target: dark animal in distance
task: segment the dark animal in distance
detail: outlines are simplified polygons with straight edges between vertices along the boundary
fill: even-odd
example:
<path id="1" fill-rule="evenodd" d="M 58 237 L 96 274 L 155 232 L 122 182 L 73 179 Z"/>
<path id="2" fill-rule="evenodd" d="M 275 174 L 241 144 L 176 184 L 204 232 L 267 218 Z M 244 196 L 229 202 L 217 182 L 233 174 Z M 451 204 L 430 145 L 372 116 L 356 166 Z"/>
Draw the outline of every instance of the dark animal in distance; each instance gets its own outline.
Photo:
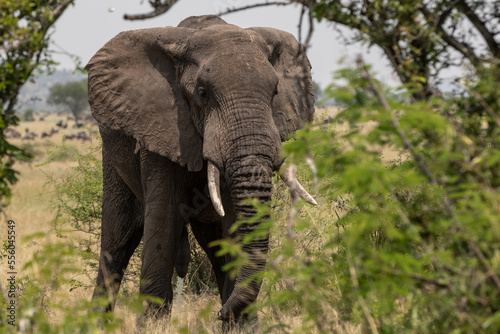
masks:
<path id="1" fill-rule="evenodd" d="M 7 139 L 17 138 L 21 138 L 21 133 L 12 128 L 7 128 L 4 132 L 4 137 Z"/>
<path id="2" fill-rule="evenodd" d="M 66 129 L 67 127 L 67 123 L 65 123 L 61 120 L 59 120 L 56 124 L 56 126 L 61 128 Z"/>
<path id="3" fill-rule="evenodd" d="M 26 127 L 25 131 L 25 135 L 22 138 L 22 140 L 35 140 L 35 138 L 39 135 L 34 132 L 30 132 L 28 127 L 27 129 Z"/>
<path id="4" fill-rule="evenodd" d="M 84 131 L 79 131 L 81 132 L 70 134 L 66 134 L 64 137 L 65 139 L 70 140 L 76 139 L 77 140 L 82 140 L 82 142 L 91 141 L 92 138 L 90 134 Z"/>
<path id="5" fill-rule="evenodd" d="M 42 132 L 41 137 L 42 138 L 46 138 L 50 137 L 55 134 L 59 132 L 59 130 L 55 128 L 52 128 L 50 132 Z"/>

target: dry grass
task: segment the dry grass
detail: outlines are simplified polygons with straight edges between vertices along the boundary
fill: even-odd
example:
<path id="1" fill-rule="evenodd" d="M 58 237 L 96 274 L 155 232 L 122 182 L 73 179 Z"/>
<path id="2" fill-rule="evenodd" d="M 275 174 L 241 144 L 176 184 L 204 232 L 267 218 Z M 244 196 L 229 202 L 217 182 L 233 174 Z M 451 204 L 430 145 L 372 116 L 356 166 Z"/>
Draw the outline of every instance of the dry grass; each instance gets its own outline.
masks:
<path id="1" fill-rule="evenodd" d="M 25 141 L 21 139 L 9 139 L 12 144 L 26 149 L 34 154 L 34 160 L 27 162 L 16 162 L 14 168 L 18 173 L 18 181 L 12 188 L 12 197 L 4 211 L 0 216 L 0 225 L 5 228 L 7 220 L 13 220 L 17 223 L 15 228 L 16 236 L 16 267 L 19 278 L 25 275 L 22 269 L 26 263 L 32 259 L 34 253 L 40 249 L 39 242 L 46 243 L 59 241 L 51 229 L 55 214 L 52 210 L 51 201 L 54 197 L 54 190 L 51 186 L 46 184 L 48 174 L 58 178 L 67 176 L 71 172 L 70 167 L 75 166 L 75 162 L 69 161 L 54 161 L 43 167 L 35 166 L 45 161 L 48 157 L 47 151 L 63 142 L 63 134 L 72 133 L 85 130 L 71 128 L 72 121 L 66 130 L 61 130 L 49 138 L 40 139 L 40 134 L 44 131 L 49 132 L 55 125 L 60 118 L 66 120 L 66 117 L 51 115 L 43 121 L 27 122 L 21 122 L 16 129 L 19 133 L 24 134 L 26 127 L 39 135 L 34 141 Z M 74 151 L 84 151 L 93 143 L 73 141 L 67 144 Z M 39 232 L 46 234 L 45 239 L 26 240 L 26 237 Z M 0 279 L 3 283 L 7 274 L 3 267 L 0 271 Z M 6 239 L 6 229 L 2 228 L 0 237 L 1 241 Z M 70 296 L 76 299 L 81 297 L 76 293 Z M 49 314 L 50 318 L 55 315 Z"/>
<path id="2" fill-rule="evenodd" d="M 29 162 L 17 162 L 13 168 L 19 172 L 18 181 L 14 186 L 12 199 L 5 211 L 2 220 L 9 219 L 15 220 L 18 225 L 18 232 L 21 237 L 50 228 L 50 221 L 54 218 L 50 208 L 50 201 L 53 189 L 46 185 L 46 174 L 61 177 L 65 176 L 76 163 L 69 161 L 55 161 L 43 167 L 35 167 L 48 158 L 47 152 L 57 145 L 62 143 L 64 134 L 74 133 L 85 129 L 72 129 L 70 124 L 67 129 L 62 129 L 51 137 L 41 139 L 40 134 L 44 131 L 50 131 L 59 119 L 65 119 L 65 117 L 53 115 L 45 117 L 45 121 L 23 122 L 15 129 L 23 134 L 26 128 L 40 135 L 33 141 L 25 141 L 21 139 L 12 139 L 8 141 L 14 145 L 25 148 L 34 154 L 34 159 Z M 73 151 L 84 151 L 93 143 L 77 141 L 72 141 L 67 144 Z"/>
<path id="3" fill-rule="evenodd" d="M 35 166 L 47 159 L 47 151 L 52 147 L 51 143 L 61 144 L 64 133 L 82 131 L 81 129 L 69 129 L 65 132 L 61 131 L 47 139 L 38 138 L 33 141 L 24 141 L 20 139 L 10 139 L 11 143 L 19 147 L 24 147 L 34 153 L 34 159 L 29 162 L 16 162 L 14 169 L 19 172 L 18 177 L 19 181 L 12 187 L 13 197 L 0 218 L 1 226 L 6 226 L 5 222 L 10 219 L 16 221 L 16 229 L 18 253 L 17 258 L 21 266 L 32 256 L 33 250 L 22 241 L 27 236 L 37 232 L 48 232 L 51 228 L 51 223 L 54 217 L 51 207 L 50 200 L 53 196 L 53 189 L 46 185 L 46 174 L 62 177 L 70 173 L 70 167 L 76 165 L 72 161 L 55 161 L 48 165 L 40 168 Z M 54 115 L 49 117 L 45 121 L 23 122 L 15 129 L 21 133 L 27 128 L 39 134 L 43 131 L 49 131 L 59 119 L 64 119 Z M 76 142 L 69 144 L 76 150 L 83 150 L 91 144 Z"/>
<path id="4" fill-rule="evenodd" d="M 153 321 L 150 320 L 145 323 L 143 332 L 152 334 L 171 333 L 178 333 L 185 329 L 189 328 L 191 332 L 200 332 L 203 328 L 203 333 L 212 334 L 221 333 L 221 325 L 219 321 L 214 321 L 217 312 L 220 306 L 220 301 L 218 296 L 205 294 L 204 295 L 184 294 L 180 300 L 176 298 L 172 310 L 171 319 L 166 318 Z M 125 320 L 124 325 L 125 331 L 122 333 L 128 333 L 132 334 L 136 333 L 136 318 L 127 316 L 129 310 L 119 306 L 116 311 L 118 316 L 122 316 Z"/>
<path id="5" fill-rule="evenodd" d="M 393 146 L 388 145 L 381 147 L 374 147 L 374 151 L 375 150 L 379 151 L 383 161 L 390 162 L 399 159 L 404 159 L 408 156 L 405 154 L 401 155 L 401 152 L 395 151 Z M 316 117 L 321 121 L 327 119 L 332 118 L 338 115 L 343 109 L 336 107 L 328 107 L 326 108 L 318 108 L 316 111 Z M 367 133 L 374 128 L 378 124 L 374 121 L 369 121 L 365 123 L 359 124 L 357 125 L 362 133 Z M 335 131 L 340 132 L 346 132 L 351 130 L 349 123 L 344 122 L 340 124 L 339 123 L 335 124 Z"/>

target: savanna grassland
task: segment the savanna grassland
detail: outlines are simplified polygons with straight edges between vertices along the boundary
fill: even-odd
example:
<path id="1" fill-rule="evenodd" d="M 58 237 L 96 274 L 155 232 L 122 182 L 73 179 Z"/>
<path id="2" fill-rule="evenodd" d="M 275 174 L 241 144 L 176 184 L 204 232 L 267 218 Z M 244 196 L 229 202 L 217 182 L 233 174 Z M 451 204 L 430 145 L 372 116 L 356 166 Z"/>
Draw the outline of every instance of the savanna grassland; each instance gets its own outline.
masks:
<path id="1" fill-rule="evenodd" d="M 391 107 L 381 108 L 376 105 L 353 105 L 332 119 L 336 110 L 318 110 L 316 123 L 298 132 L 282 146 L 288 161 L 297 165 L 297 177 L 318 202 L 317 207 L 295 202 L 278 176 L 273 179 L 274 195 L 269 206 L 257 206 L 258 212 L 271 218 L 261 222 L 250 238 L 259 238 L 270 229 L 270 251 L 267 257 L 267 267 L 259 276 L 263 282 L 259 297 L 252 310 L 258 314 L 263 333 L 381 333 L 494 333 L 500 330 L 498 295 L 500 288 L 500 202 L 498 173 L 500 162 L 498 119 L 488 114 L 468 114 L 468 110 L 479 110 L 485 102 L 472 97 L 451 99 L 438 104 L 390 101 Z M 97 261 L 100 211 L 101 181 L 98 137 L 84 143 L 68 140 L 61 146 L 63 132 L 79 132 L 69 127 L 50 137 L 56 147 L 39 138 L 33 141 L 12 140 L 13 144 L 23 145 L 35 155 L 33 162 L 17 162 L 20 180 L 13 188 L 13 198 L 2 219 L 16 220 L 17 324 L 22 332 L 51 333 L 90 333 L 101 332 L 132 333 L 138 329 L 148 333 L 221 333 L 220 323 L 215 318 L 220 305 L 206 259 L 198 247 L 192 247 L 190 267 L 182 293 L 176 277 L 172 318 L 136 326 L 136 317 L 143 312 L 144 299 L 138 295 L 139 256 L 133 258 L 119 296 L 113 321 L 105 321 L 96 306 L 106 301 L 90 302 Z M 220 243 L 221 251 L 236 256 L 235 266 L 245 262 L 245 257 L 238 242 L 227 240 Z M 48 118 L 43 122 L 22 123 L 18 131 L 44 131 L 53 127 L 58 118 Z M 2 290 L 7 280 L 1 270 Z M 5 266 L 4 246 L 0 255 Z"/>
<path id="2" fill-rule="evenodd" d="M 58 217 L 61 194 L 56 191 L 55 184 L 73 175 L 78 164 L 78 156 L 90 152 L 99 158 L 99 140 L 95 136 L 91 141 L 65 140 L 63 146 L 63 136 L 83 131 L 95 132 L 97 128 L 91 123 L 80 129 L 73 128 L 74 121 L 68 121 L 68 127 L 47 138 L 40 138 L 41 132 L 50 132 L 60 120 L 67 120 L 61 116 L 51 115 L 42 120 L 37 116 L 34 122 L 23 122 L 15 129 L 22 134 L 27 130 L 39 134 L 35 140 L 11 139 L 12 143 L 24 148 L 33 154 L 33 160 L 16 163 L 15 168 L 19 173 L 19 182 L 13 186 L 13 196 L 2 217 L 2 227 L 10 218 L 16 222 L 16 265 L 18 272 L 18 292 L 20 297 L 17 308 L 17 323 L 23 318 L 23 314 L 28 314 L 29 326 L 36 326 L 37 316 L 33 316 L 33 312 L 42 313 L 44 319 L 52 328 L 64 332 L 73 324 L 75 330 L 85 328 L 86 316 L 90 325 L 95 319 L 86 310 L 92 294 L 92 287 L 96 272 L 95 265 L 89 268 L 88 254 L 74 253 L 68 245 L 78 244 L 79 240 L 96 237 L 76 230 L 69 222 L 70 218 L 64 215 Z M 207 271 L 208 262 L 198 247 L 194 248 L 191 269 L 185 281 L 185 292 L 179 297 L 179 287 L 175 289 L 176 296 L 174 302 L 171 319 L 147 324 L 147 333 L 169 333 L 186 332 L 220 333 L 220 323 L 216 320 L 216 313 L 220 307 L 220 301 L 212 283 L 204 282 L 210 274 L 199 274 L 203 270 Z M 329 201 L 318 194 L 311 172 L 305 163 L 299 166 L 299 179 L 315 196 L 319 204 L 317 207 L 303 205 L 298 215 L 312 220 L 317 229 L 297 229 L 293 237 L 295 254 L 302 256 L 316 252 L 326 240 L 325 236 L 342 213 L 341 204 Z M 286 324 L 286 332 L 303 329 L 303 313 L 300 306 L 283 308 L 265 304 L 269 294 L 276 290 L 286 291 L 294 289 L 292 281 L 283 278 L 269 285 L 265 279 L 259 299 L 260 308 L 258 312 L 261 323 L 267 328 Z M 136 315 L 140 313 L 141 301 L 137 302 L 138 278 L 132 273 L 123 285 L 115 314 L 114 330 L 120 333 L 134 333 L 136 329 Z M 283 183 L 275 178 L 275 194 L 272 205 L 275 222 L 271 234 L 271 251 L 282 248 L 282 243 L 290 240 L 291 228 L 289 218 L 290 200 L 288 191 Z M 341 332 L 357 332 L 355 325 L 343 323 L 336 311 L 330 305 L 324 304 L 324 312 Z M 323 119 L 335 114 L 335 110 L 319 110 L 318 124 L 323 124 Z M 39 287 L 34 296 L 30 297 L 31 290 L 27 288 L 29 283 Z M 98 252 L 98 244 L 90 247 L 94 255 Z M 138 259 L 136 258 L 131 270 L 138 270 Z M 7 277 L 2 269 L 0 276 L 2 283 Z M 337 131 L 344 131 L 347 125 L 339 126 Z"/>
<path id="3" fill-rule="evenodd" d="M 21 134 L 21 138 L 11 138 L 11 143 L 26 150 L 33 155 L 33 159 L 29 161 L 17 161 L 14 168 L 18 171 L 18 181 L 12 188 L 12 197 L 0 218 L 2 226 L 2 241 L 6 233 L 7 219 L 16 221 L 15 229 L 16 237 L 16 266 L 19 278 L 33 275 L 37 268 L 32 268 L 28 271 L 22 268 L 33 259 L 33 255 L 41 250 L 41 245 L 49 244 L 57 241 L 58 238 L 54 232 L 53 223 L 55 219 L 55 215 L 52 202 L 55 196 L 53 186 L 47 183 L 49 175 L 60 178 L 70 175 L 72 167 L 76 166 L 76 162 L 71 155 L 78 152 L 83 151 L 96 144 L 96 141 L 67 140 L 69 155 L 54 157 L 53 161 L 43 166 L 38 165 L 47 161 L 58 145 L 62 144 L 64 136 L 84 131 L 95 130 L 95 126 L 90 125 L 86 128 L 73 128 L 74 121 L 67 121 L 66 116 L 58 116 L 53 114 L 41 120 L 37 115 L 35 121 L 29 122 L 22 122 L 14 129 Z M 71 298 L 88 298 L 88 291 L 76 290 L 68 296 Z M 22 138 L 28 131 L 38 134 L 34 140 L 23 140 Z M 41 138 L 43 132 L 49 133 L 53 129 L 58 129 L 58 132 L 49 137 Z M 55 125 L 60 121 L 68 124 L 67 129 L 59 128 Z M 2 269 L 0 276 L 3 283 L 6 278 L 6 272 Z M 56 317 L 55 313 L 48 310 L 49 317 Z M 23 305 L 19 305 L 18 311 L 22 311 Z M 22 284 L 18 293 L 22 294 Z M 46 291 L 49 298 L 51 293 Z"/>

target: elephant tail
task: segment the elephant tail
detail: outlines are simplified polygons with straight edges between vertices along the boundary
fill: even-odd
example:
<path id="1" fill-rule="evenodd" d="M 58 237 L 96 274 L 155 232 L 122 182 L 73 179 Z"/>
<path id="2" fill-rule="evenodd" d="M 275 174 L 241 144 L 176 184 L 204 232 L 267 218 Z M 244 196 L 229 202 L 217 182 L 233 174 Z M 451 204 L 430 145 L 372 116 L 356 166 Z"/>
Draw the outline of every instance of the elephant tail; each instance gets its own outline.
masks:
<path id="1" fill-rule="evenodd" d="M 184 225 L 180 240 L 179 241 L 175 258 L 175 269 L 177 274 L 180 278 L 184 278 L 188 271 L 188 267 L 190 260 L 190 246 L 188 237 L 188 233 L 186 225 Z"/>

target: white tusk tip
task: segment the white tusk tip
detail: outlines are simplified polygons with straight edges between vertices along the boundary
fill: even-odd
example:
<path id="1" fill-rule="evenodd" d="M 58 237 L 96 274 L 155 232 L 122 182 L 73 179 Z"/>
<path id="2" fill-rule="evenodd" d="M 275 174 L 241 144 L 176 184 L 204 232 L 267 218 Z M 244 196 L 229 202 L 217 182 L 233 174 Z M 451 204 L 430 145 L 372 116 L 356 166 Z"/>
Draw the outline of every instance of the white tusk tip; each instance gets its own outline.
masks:
<path id="1" fill-rule="evenodd" d="M 221 207 L 215 207 L 216 212 L 220 215 L 218 216 L 224 217 L 225 215 L 224 209 Z"/>
<path id="2" fill-rule="evenodd" d="M 309 198 L 311 199 L 305 199 L 306 202 L 314 206 L 317 206 L 318 205 L 316 201 L 315 202 L 314 198 Z"/>

